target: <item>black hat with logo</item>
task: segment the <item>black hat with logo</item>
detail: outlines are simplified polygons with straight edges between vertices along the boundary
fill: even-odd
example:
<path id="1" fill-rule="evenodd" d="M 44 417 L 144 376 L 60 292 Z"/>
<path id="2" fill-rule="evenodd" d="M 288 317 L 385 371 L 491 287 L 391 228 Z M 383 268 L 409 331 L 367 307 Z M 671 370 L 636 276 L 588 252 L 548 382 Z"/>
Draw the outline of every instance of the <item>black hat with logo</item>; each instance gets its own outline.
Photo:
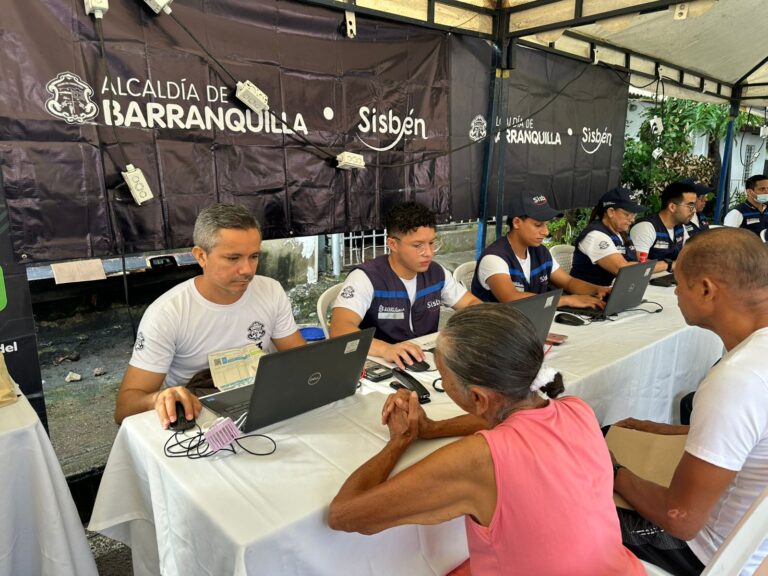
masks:
<path id="1" fill-rule="evenodd" d="M 529 217 L 539 221 L 546 222 L 562 215 L 562 212 L 555 209 L 550 206 L 545 195 L 538 193 L 524 192 L 514 200 L 510 217 Z"/>
<path id="2" fill-rule="evenodd" d="M 640 193 L 627 188 L 619 187 L 615 187 L 604 194 L 599 201 L 600 206 L 604 208 L 617 208 L 625 210 L 632 213 L 639 213 L 645 211 L 646 207 L 640 205 L 636 198 Z"/>

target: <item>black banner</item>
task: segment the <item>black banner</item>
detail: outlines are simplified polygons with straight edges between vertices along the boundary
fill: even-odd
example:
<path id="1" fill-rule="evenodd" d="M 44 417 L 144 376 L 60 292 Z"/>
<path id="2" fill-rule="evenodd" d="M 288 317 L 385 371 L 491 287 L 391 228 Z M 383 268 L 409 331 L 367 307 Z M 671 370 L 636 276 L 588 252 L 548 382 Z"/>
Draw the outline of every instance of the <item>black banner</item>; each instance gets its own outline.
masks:
<path id="1" fill-rule="evenodd" d="M 539 51 L 519 48 L 516 55 L 515 66 L 510 75 L 507 113 L 499 119 L 502 126 L 501 139 L 505 148 L 504 206 L 508 209 L 515 193 L 523 190 L 544 193 L 557 208 L 592 207 L 604 192 L 619 184 L 624 147 L 624 135 L 629 87 L 614 71 Z"/>
<path id="2" fill-rule="evenodd" d="M 340 33 L 344 12 L 280 0 L 175 0 L 172 12 L 228 70 L 213 63 L 169 14 L 156 15 L 139 0 L 113 0 L 103 20 L 107 60 L 113 82 L 106 81 L 93 17 L 84 14 L 82 0 L 35 2 L 0 0 L 3 33 L 0 37 L 3 76 L 0 94 L 0 167 L 9 213 L 14 253 L 27 262 L 114 254 L 122 235 L 127 253 L 191 245 L 192 222 L 201 208 L 215 201 L 243 203 L 262 221 L 266 238 L 377 228 L 390 204 L 412 198 L 433 207 L 441 221 L 450 219 L 449 156 L 433 157 L 448 150 L 448 36 L 436 31 L 357 16 L 357 37 L 349 40 Z M 235 80 L 250 80 L 268 95 L 270 106 L 286 125 L 265 113 L 251 112 L 234 98 L 235 84 Z M 156 198 L 140 207 L 133 203 L 119 173 L 128 160 L 143 171 Z M 335 155 L 345 150 L 363 154 L 368 168 L 352 172 L 340 170 L 301 137 Z M 116 143 L 113 127 L 118 132 L 127 160 Z"/>
<path id="3" fill-rule="evenodd" d="M 506 108 L 498 111 L 492 122 L 487 121 L 488 96 L 490 85 L 491 46 L 486 42 L 472 38 L 455 38 L 451 46 L 452 68 L 452 144 L 453 148 L 477 144 L 452 155 L 452 181 L 454 196 L 454 218 L 469 218 L 477 215 L 483 165 L 481 152 L 486 134 L 494 138 L 493 159 L 489 181 L 488 215 L 494 214 L 496 209 L 499 146 L 502 150 L 504 178 L 503 214 L 507 214 L 513 197 L 523 191 L 545 193 L 559 209 L 593 206 L 604 192 L 619 183 L 623 152 L 628 89 L 617 72 L 554 55 L 521 47 L 516 48 L 511 66 L 499 99 L 500 108 L 506 99 Z"/>
<path id="4" fill-rule="evenodd" d="M 14 262 L 11 251 L 7 213 L 2 202 L 0 202 L 0 350 L 4 355 L 5 361 L 10 373 L 37 412 L 47 430 L 47 416 L 43 397 L 42 380 L 38 358 L 34 319 L 31 300 L 25 267 Z"/>

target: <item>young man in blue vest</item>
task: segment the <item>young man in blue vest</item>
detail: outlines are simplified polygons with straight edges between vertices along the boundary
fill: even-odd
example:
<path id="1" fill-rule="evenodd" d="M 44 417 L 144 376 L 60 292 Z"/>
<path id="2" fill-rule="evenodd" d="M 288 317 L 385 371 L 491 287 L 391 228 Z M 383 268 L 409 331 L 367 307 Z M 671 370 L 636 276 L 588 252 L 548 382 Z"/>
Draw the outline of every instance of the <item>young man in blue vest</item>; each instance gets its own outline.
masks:
<path id="1" fill-rule="evenodd" d="M 697 195 L 693 185 L 680 182 L 675 182 L 668 185 L 663 191 L 661 197 L 661 209 L 659 213 L 651 215 L 634 225 L 630 231 L 630 236 L 636 250 L 639 262 L 644 262 L 649 259 L 667 262 L 667 270 L 672 271 L 673 263 L 677 258 L 688 236 L 685 227 L 690 221 L 695 212 Z"/>
<path id="2" fill-rule="evenodd" d="M 696 207 L 695 212 L 688 223 L 685 227 L 689 237 L 692 237 L 701 232 L 709 229 L 709 221 L 703 213 L 708 199 L 713 189 L 691 178 L 683 181 L 684 183 L 692 185 L 696 193 Z"/>
<path id="3" fill-rule="evenodd" d="M 559 304 L 583 308 L 603 308 L 605 304 L 603 299 L 611 289 L 575 279 L 559 266 L 543 243 L 548 234 L 548 221 L 560 215 L 558 211 L 550 207 L 544 194 L 524 193 L 516 201 L 516 205 L 508 219 L 509 233 L 483 250 L 472 283 L 472 293 L 481 300 L 488 302 L 507 302 L 546 292 L 550 289 L 551 284 L 569 293 L 561 297 Z"/>
<path id="4" fill-rule="evenodd" d="M 621 268 L 638 263 L 635 248 L 625 237 L 637 214 L 646 209 L 637 202 L 634 192 L 625 188 L 617 187 L 605 193 L 593 210 L 590 222 L 575 241 L 571 275 L 575 278 L 601 286 L 610 286 Z M 664 271 L 668 267 L 664 261 L 657 263 L 655 271 Z"/>
<path id="5" fill-rule="evenodd" d="M 727 214 L 723 222 L 725 226 L 746 228 L 756 233 L 765 241 L 765 232 L 768 228 L 768 213 L 765 208 L 768 201 L 768 175 L 753 175 L 745 182 L 746 192 L 746 201 L 738 205 Z"/>
<path id="6" fill-rule="evenodd" d="M 390 253 L 361 264 L 349 274 L 334 305 L 329 329 L 332 337 L 371 327 L 376 329 L 370 353 L 403 367 L 425 359 L 421 347 L 407 340 L 437 332 L 441 305 L 459 309 L 480 302 L 455 281 L 451 273 L 432 259 L 442 243 L 436 236 L 436 219 L 434 213 L 416 202 L 406 202 L 394 206 L 387 215 L 386 224 L 388 234 L 387 243 Z"/>

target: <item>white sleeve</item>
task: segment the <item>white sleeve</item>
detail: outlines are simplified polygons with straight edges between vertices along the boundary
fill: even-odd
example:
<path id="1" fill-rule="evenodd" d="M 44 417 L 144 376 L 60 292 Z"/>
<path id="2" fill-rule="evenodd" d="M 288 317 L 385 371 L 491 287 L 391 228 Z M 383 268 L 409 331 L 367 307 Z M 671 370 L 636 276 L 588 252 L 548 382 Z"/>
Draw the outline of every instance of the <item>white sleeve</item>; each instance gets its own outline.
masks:
<path id="1" fill-rule="evenodd" d="M 630 236 L 638 254 L 639 252 L 648 253 L 655 242 L 656 238 L 656 232 L 652 223 L 648 222 L 640 222 L 633 226 L 630 231 Z"/>
<path id="2" fill-rule="evenodd" d="M 485 290 L 490 290 L 487 280 L 492 276 L 498 274 L 505 274 L 509 277 L 509 267 L 505 261 L 500 257 L 495 255 L 487 255 L 480 259 L 478 267 L 478 278 L 481 285 Z"/>
<path id="3" fill-rule="evenodd" d="M 275 289 L 271 299 L 274 304 L 275 323 L 271 338 L 283 338 L 294 334 L 298 329 L 293 314 L 291 303 L 287 295 L 281 285 L 277 282 L 274 283 Z"/>
<path id="4" fill-rule="evenodd" d="M 593 264 L 606 257 L 619 252 L 612 239 L 605 233 L 597 230 L 593 230 L 586 235 L 578 245 L 578 249 L 589 258 Z"/>
<path id="5" fill-rule="evenodd" d="M 768 402 L 768 389 L 763 378 L 748 369 L 729 366 L 727 370 L 714 370 L 702 383 L 694 398 L 693 410 L 685 450 L 692 455 L 716 466 L 734 471 L 739 471 L 754 448 L 768 432 L 768 411 L 764 410 Z M 738 382 L 738 394 L 734 393 L 733 382 Z"/>
<path id="6" fill-rule="evenodd" d="M 735 209 L 728 212 L 724 219 L 723 223 L 725 226 L 738 228 L 742 226 L 743 221 L 743 217 L 742 213 Z"/>
<path id="7" fill-rule="evenodd" d="M 552 269 L 550 274 L 556 272 L 561 267 L 558 261 L 553 257 L 552 258 Z"/>
<path id="8" fill-rule="evenodd" d="M 456 282 L 451 272 L 441 266 L 442 267 L 445 275 L 445 282 L 441 294 L 442 305 L 449 307 L 452 307 L 461 300 L 467 291 L 462 285 Z"/>
<path id="9" fill-rule="evenodd" d="M 333 308 L 342 307 L 349 309 L 356 313 L 362 319 L 366 314 L 372 302 L 374 292 L 372 284 L 366 273 L 359 269 L 354 269 L 347 277 L 344 283 L 341 291 L 333 304 Z"/>
<path id="10" fill-rule="evenodd" d="M 137 368 L 157 373 L 167 374 L 175 356 L 176 348 L 177 332 L 179 324 L 177 311 L 165 301 L 162 306 L 150 305 L 145 312 L 139 325 L 131 357 L 129 364 Z"/>

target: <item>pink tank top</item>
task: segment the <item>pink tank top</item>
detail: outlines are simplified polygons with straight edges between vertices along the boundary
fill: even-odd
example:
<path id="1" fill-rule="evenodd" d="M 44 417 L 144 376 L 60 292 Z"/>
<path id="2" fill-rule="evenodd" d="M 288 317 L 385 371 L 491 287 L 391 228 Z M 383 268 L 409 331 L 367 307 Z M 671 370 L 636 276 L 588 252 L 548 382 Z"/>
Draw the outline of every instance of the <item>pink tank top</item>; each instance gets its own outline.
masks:
<path id="1" fill-rule="evenodd" d="M 490 447 L 496 476 L 497 505 L 489 527 L 483 527 L 469 517 L 465 519 L 472 576 L 510 575 L 583 576 L 642 576 L 645 571 L 638 559 L 622 545 L 619 523 L 612 497 L 613 473 L 609 454 L 593 410 L 578 397 L 550 401 L 548 407 L 517 412 L 491 430 L 481 432 Z"/>

